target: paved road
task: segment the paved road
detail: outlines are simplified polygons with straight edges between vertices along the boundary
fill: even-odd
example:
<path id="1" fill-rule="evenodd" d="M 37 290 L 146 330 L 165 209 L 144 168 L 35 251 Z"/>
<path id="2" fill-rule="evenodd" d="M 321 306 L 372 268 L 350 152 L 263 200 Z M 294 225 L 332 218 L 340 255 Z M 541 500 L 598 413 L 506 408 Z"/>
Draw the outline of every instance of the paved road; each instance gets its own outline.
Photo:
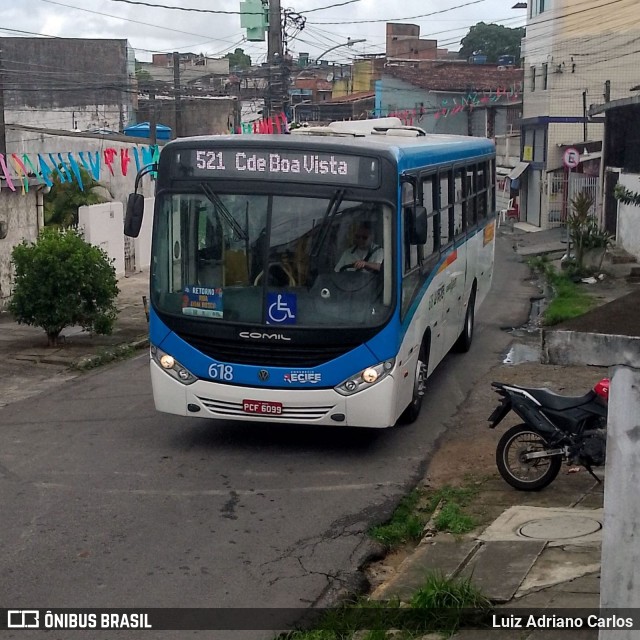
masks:
<path id="1" fill-rule="evenodd" d="M 421 418 L 414 425 L 377 432 L 223 423 L 179 418 L 154 412 L 146 357 L 142 356 L 65 383 L 57 389 L 0 409 L 0 536 L 4 553 L 0 554 L 0 602 L 9 607 L 304 607 L 327 600 L 333 589 L 354 575 L 368 548 L 365 530 L 388 516 L 407 489 L 423 477 L 430 451 L 445 424 L 482 374 L 499 360 L 511 338 L 499 328 L 524 322 L 530 290 L 519 281 L 525 272 L 505 239 L 499 237 L 496 273 L 492 293 L 478 314 L 475 342 L 469 355 L 448 357 L 430 380 Z M 249 637 L 249 632 L 204 632 L 201 638 Z M 161 638 L 184 638 L 185 632 L 164 632 Z M 271 632 L 257 632 L 251 637 L 271 637 Z"/>

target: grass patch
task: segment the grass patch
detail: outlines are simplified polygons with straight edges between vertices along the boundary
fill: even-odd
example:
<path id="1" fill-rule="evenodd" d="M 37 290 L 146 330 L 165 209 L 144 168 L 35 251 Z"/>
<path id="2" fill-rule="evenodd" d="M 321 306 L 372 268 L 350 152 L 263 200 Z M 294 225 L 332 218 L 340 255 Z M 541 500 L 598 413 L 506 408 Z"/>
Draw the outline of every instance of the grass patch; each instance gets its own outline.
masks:
<path id="1" fill-rule="evenodd" d="M 582 315 L 594 307 L 596 303 L 595 299 L 572 280 L 570 274 L 559 272 L 551 265 L 545 257 L 537 257 L 527 261 L 530 268 L 542 274 L 553 290 L 554 295 L 542 315 L 544 325 L 551 326 Z"/>
<path id="2" fill-rule="evenodd" d="M 423 585 L 406 604 L 395 601 L 374 601 L 360 599 L 325 612 L 315 623 L 313 629 L 291 631 L 279 636 L 280 640 L 350 640 L 354 638 L 361 640 L 384 640 L 392 636 L 396 640 L 411 640 L 423 637 L 426 632 L 439 632 L 450 634 L 467 624 L 481 622 L 492 609 L 491 603 L 469 579 L 456 579 L 447 577 L 440 573 L 427 574 Z M 388 635 L 393 628 L 393 636 Z"/>
<path id="3" fill-rule="evenodd" d="M 143 345 L 139 347 L 129 344 L 115 346 L 111 348 L 105 348 L 100 350 L 95 354 L 89 357 L 81 359 L 72 364 L 71 368 L 82 371 L 94 369 L 109 363 L 128 359 L 136 354 L 140 349 L 148 345 Z"/>
<path id="4" fill-rule="evenodd" d="M 433 509 L 424 509 L 424 502 L 425 490 L 415 489 L 403 498 L 388 522 L 384 524 L 372 527 L 369 532 L 370 536 L 379 542 L 390 548 L 395 548 L 402 544 L 419 540 L 425 525 Z"/>
<path id="5" fill-rule="evenodd" d="M 433 523 L 437 531 L 462 534 L 472 530 L 477 524 L 473 518 L 463 512 L 463 508 L 469 504 L 478 491 L 478 487 L 456 487 L 446 486 L 435 491 L 418 488 L 403 498 L 391 518 L 387 523 L 373 527 L 368 531 L 370 536 L 390 549 L 394 549 L 403 544 L 417 542 L 421 539 L 425 526 L 436 509 L 440 504 L 441 508 Z"/>

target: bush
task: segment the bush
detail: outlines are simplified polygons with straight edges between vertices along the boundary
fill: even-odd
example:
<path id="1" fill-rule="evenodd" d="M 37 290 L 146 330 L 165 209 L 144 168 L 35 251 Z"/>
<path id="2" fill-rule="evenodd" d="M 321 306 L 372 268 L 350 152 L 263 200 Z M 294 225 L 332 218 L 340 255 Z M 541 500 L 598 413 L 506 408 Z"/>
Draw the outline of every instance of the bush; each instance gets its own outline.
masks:
<path id="1" fill-rule="evenodd" d="M 35 244 L 22 243 L 13 248 L 12 261 L 15 267 L 14 291 L 8 308 L 18 323 L 42 327 L 47 335 L 49 345 L 57 345 L 60 332 L 66 327 L 77 325 L 86 330 L 101 334 L 111 334 L 116 316 L 115 299 L 118 293 L 117 281 L 114 268 L 103 250 L 87 243 L 78 231 L 53 228 L 44 228 Z"/>

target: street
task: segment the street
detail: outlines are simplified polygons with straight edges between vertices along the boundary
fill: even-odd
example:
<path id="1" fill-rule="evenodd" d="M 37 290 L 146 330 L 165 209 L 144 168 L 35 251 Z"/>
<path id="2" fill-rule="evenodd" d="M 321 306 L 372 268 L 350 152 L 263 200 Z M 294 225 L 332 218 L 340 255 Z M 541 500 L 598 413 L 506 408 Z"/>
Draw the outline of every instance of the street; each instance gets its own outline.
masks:
<path id="1" fill-rule="evenodd" d="M 420 418 L 415 424 L 382 431 L 351 430 L 207 421 L 157 413 L 153 406 L 146 354 L 93 372 L 30 399 L 0 408 L 0 495 L 2 554 L 0 561 L 0 600 L 9 608 L 116 607 L 304 607 L 327 603 L 342 584 L 350 585 L 368 551 L 367 528 L 388 518 L 400 498 L 424 476 L 432 449 L 445 424 L 474 387 L 474 382 L 499 361 L 512 337 L 501 329 L 525 322 L 531 289 L 522 282 L 527 266 L 518 263 L 508 239 L 498 234 L 493 289 L 477 315 L 475 341 L 468 355 L 449 355 L 429 380 Z M 250 632 L 202 632 L 207 638 L 249 637 Z M 164 638 L 183 638 L 184 632 L 155 634 Z M 269 638 L 274 634 L 265 630 L 250 636 Z"/>

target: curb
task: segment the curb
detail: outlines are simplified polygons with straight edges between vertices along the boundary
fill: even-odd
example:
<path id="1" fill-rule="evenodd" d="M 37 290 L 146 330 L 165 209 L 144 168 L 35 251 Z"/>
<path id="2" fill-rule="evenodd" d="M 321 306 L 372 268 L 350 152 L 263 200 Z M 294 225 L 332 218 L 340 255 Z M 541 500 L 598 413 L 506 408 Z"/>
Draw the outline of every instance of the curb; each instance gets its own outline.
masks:
<path id="1" fill-rule="evenodd" d="M 84 371 L 89 370 L 108 363 L 125 358 L 133 351 L 144 349 L 149 347 L 149 341 L 148 337 L 144 337 L 128 342 L 104 348 L 100 353 L 82 356 L 74 360 L 69 364 L 69 368 Z"/>

